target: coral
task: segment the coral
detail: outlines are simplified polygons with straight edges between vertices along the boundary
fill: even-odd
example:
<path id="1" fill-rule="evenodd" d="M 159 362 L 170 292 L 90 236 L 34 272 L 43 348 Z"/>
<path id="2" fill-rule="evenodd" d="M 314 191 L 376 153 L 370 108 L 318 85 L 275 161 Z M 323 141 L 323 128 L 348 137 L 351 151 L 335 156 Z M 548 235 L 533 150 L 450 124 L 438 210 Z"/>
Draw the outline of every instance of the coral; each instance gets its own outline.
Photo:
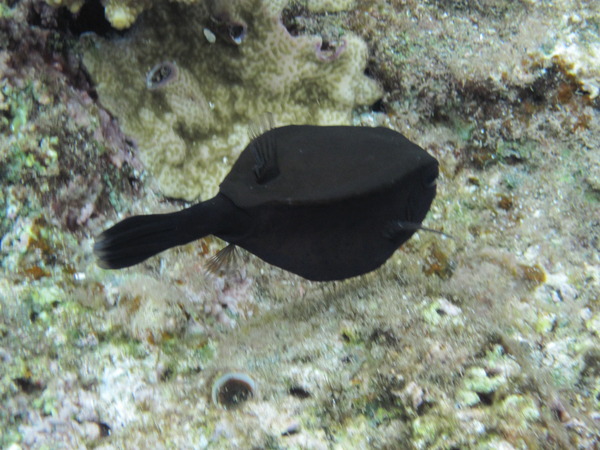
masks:
<path id="1" fill-rule="evenodd" d="M 100 99 L 121 121 L 122 128 L 136 140 L 144 160 L 165 195 L 190 200 L 215 193 L 215 188 L 228 170 L 232 161 L 248 142 L 247 127 L 266 113 L 273 113 L 278 125 L 291 123 L 348 124 L 354 107 L 373 103 L 381 94 L 375 82 L 363 75 L 367 54 L 364 41 L 347 32 L 334 48 L 325 48 L 320 36 L 291 36 L 280 21 L 281 8 L 270 1 L 226 2 L 212 13 L 233 22 L 248 24 L 247 35 L 239 46 L 219 38 L 212 44 L 201 35 L 201 26 L 210 26 L 209 11 L 203 4 L 188 6 L 164 3 L 140 17 L 138 25 L 126 37 L 112 40 L 93 38 L 85 54 L 84 62 L 97 86 Z"/>
<path id="2" fill-rule="evenodd" d="M 152 8 L 153 4 L 152 0 L 101 0 L 104 7 L 105 15 L 107 19 L 113 27 L 120 30 L 129 28 L 143 11 Z M 310 10 L 316 12 L 334 12 L 347 10 L 355 6 L 356 0 L 305 0 L 299 2 Z M 47 3 L 55 7 L 66 7 L 73 13 L 78 13 L 84 4 L 84 0 L 47 0 Z M 252 1 L 244 0 L 211 0 L 208 2 L 217 5 L 225 3 L 247 3 L 251 5 Z M 169 1 L 187 4 L 199 3 L 204 0 L 169 0 Z M 276 8 L 282 1 L 271 1 L 270 3 Z"/>
<path id="3" fill-rule="evenodd" d="M 463 377 L 462 386 L 457 393 L 457 399 L 459 404 L 463 406 L 473 406 L 481 402 L 489 404 L 493 402 L 493 395 L 503 386 L 505 390 L 509 378 L 520 372 L 519 366 L 509 357 L 503 354 L 503 347 L 496 345 L 492 352 L 489 352 L 485 361 L 485 367 L 474 366 L 467 369 Z"/>
<path id="4" fill-rule="evenodd" d="M 309 10 L 315 12 L 334 12 L 347 10 L 352 8 L 356 5 L 356 0 L 306 0 L 306 5 Z"/>
<path id="5" fill-rule="evenodd" d="M 117 29 L 124 29 L 129 27 L 133 24 L 137 17 L 143 10 L 152 6 L 152 0 L 102 0 L 105 8 L 105 15 L 113 27 Z M 67 8 L 73 13 L 78 13 L 84 4 L 84 0 L 47 0 L 47 3 L 55 7 L 63 6 Z"/>
<path id="6" fill-rule="evenodd" d="M 597 31 L 600 26 L 600 8 L 596 5 L 591 4 L 579 11 L 564 15 L 560 30 L 561 38 L 557 40 L 552 49 L 546 52 L 545 56 L 553 61 L 574 78 L 583 90 L 587 92 L 592 99 L 600 95 L 600 70 L 596 61 L 600 60 L 600 42 L 597 36 Z"/>
<path id="7" fill-rule="evenodd" d="M 75 13 L 79 11 L 84 4 L 84 0 L 48 0 L 47 3 L 55 8 L 60 6 L 68 8 L 71 12 Z"/>
<path id="8" fill-rule="evenodd" d="M 44 4 L 35 4 L 38 16 L 27 10 L 32 4 L 25 2 L 17 5 L 6 14 L 12 20 L 0 19 L 0 71 L 3 75 L 0 85 L 0 155 L 0 235 L 2 250 L 0 259 L 7 271 L 23 273 L 34 279 L 50 276 L 50 265 L 62 259 L 60 241 L 73 239 L 62 235 L 59 229 L 62 225 L 72 231 L 80 229 L 111 201 L 117 206 L 119 193 L 106 194 L 106 182 L 119 190 L 123 187 L 122 181 L 132 175 L 131 164 L 133 160 L 121 132 L 114 129 L 114 122 L 97 108 L 91 114 L 88 110 L 93 103 L 85 88 L 90 86 L 84 81 L 77 60 L 67 56 L 56 35 L 41 27 L 29 28 L 23 23 L 26 18 L 34 17 L 45 25 L 57 22 L 52 9 Z M 100 175 L 90 176 L 89 167 L 94 165 L 99 173 L 104 168 L 120 164 L 124 170 L 121 175 L 111 174 L 100 183 Z"/>

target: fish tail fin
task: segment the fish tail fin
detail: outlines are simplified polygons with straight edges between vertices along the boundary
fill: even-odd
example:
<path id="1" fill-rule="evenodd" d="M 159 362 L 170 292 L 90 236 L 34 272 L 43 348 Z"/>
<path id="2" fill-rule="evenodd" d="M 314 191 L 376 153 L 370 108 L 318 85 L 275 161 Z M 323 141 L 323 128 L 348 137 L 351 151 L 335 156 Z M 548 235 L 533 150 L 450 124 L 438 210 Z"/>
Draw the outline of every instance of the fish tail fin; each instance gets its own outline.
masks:
<path id="1" fill-rule="evenodd" d="M 203 236 L 194 236 L 187 233 L 181 233 L 182 215 L 180 211 L 175 213 L 134 216 L 126 219 L 101 233 L 95 240 L 94 251 L 100 267 L 107 269 L 118 269 L 128 267 L 139 263 L 150 257 L 170 248 L 187 243 Z"/>
<path id="2" fill-rule="evenodd" d="M 234 237 L 247 229 L 248 225 L 246 215 L 241 211 L 228 199 L 220 194 L 211 199 L 175 213 L 134 216 L 126 219 L 101 233 L 96 239 L 93 249 L 100 267 L 108 269 L 118 269 L 128 267 L 139 263 L 150 257 L 170 248 L 186 244 L 210 234 Z"/>

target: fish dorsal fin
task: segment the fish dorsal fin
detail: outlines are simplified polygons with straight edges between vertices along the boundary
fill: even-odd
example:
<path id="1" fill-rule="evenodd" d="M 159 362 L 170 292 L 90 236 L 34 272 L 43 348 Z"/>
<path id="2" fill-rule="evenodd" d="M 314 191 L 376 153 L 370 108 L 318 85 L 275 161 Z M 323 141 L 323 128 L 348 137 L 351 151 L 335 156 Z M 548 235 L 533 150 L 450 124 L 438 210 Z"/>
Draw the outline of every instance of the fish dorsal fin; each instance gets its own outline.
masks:
<path id="1" fill-rule="evenodd" d="M 393 240 L 402 234 L 407 232 L 424 231 L 435 233 L 447 238 L 454 239 L 453 236 L 447 234 L 441 231 L 425 227 L 418 223 L 402 221 L 392 221 L 388 226 L 384 232 L 385 237 Z"/>
<path id="2" fill-rule="evenodd" d="M 255 140 L 263 134 L 268 131 L 275 128 L 274 116 L 271 112 L 267 112 L 267 113 L 260 115 L 257 119 L 250 122 L 248 126 L 248 132 L 250 140 Z"/>
<path id="3" fill-rule="evenodd" d="M 280 173 L 277 155 L 276 143 L 273 134 L 269 133 L 266 133 L 257 138 L 253 142 L 254 144 L 252 148 L 255 163 L 253 167 L 253 171 L 255 175 L 258 184 L 265 184 L 276 178 Z"/>
<path id="4" fill-rule="evenodd" d="M 274 140 L 273 135 L 267 132 L 275 127 L 273 113 L 265 113 L 256 120 L 251 122 L 248 129 L 249 136 L 253 142 L 252 152 L 254 157 L 255 162 L 253 169 L 258 184 L 264 184 L 276 178 L 279 174 L 276 147 Z"/>
<path id="5" fill-rule="evenodd" d="M 210 258 L 208 262 L 206 267 L 207 271 L 216 275 L 225 270 L 232 264 L 235 258 L 236 250 L 236 245 L 230 244 L 225 247 L 217 252 L 217 254 Z"/>

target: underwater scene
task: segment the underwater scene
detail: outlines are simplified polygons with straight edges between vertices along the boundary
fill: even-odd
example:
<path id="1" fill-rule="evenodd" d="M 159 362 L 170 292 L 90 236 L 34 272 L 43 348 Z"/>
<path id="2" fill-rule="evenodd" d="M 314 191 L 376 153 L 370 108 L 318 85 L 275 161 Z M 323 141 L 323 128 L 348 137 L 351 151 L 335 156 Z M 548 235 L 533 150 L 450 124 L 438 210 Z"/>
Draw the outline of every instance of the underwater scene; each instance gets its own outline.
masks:
<path id="1" fill-rule="evenodd" d="M 592 449 L 600 447 L 600 1 L 586 0 L 1 0 L 0 9 L 0 448 L 13 449 Z"/>

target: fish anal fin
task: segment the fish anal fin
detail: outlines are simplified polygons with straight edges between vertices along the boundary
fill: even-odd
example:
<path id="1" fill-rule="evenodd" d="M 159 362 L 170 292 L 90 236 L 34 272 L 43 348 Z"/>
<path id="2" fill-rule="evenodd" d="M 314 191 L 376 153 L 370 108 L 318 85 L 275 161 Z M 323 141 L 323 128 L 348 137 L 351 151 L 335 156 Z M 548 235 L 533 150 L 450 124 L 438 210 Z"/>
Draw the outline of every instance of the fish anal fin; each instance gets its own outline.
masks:
<path id="1" fill-rule="evenodd" d="M 210 258 L 208 262 L 206 267 L 207 271 L 214 274 L 218 274 L 222 272 L 227 270 L 234 261 L 236 252 L 236 245 L 230 244 L 225 247 L 217 252 L 214 256 Z"/>

